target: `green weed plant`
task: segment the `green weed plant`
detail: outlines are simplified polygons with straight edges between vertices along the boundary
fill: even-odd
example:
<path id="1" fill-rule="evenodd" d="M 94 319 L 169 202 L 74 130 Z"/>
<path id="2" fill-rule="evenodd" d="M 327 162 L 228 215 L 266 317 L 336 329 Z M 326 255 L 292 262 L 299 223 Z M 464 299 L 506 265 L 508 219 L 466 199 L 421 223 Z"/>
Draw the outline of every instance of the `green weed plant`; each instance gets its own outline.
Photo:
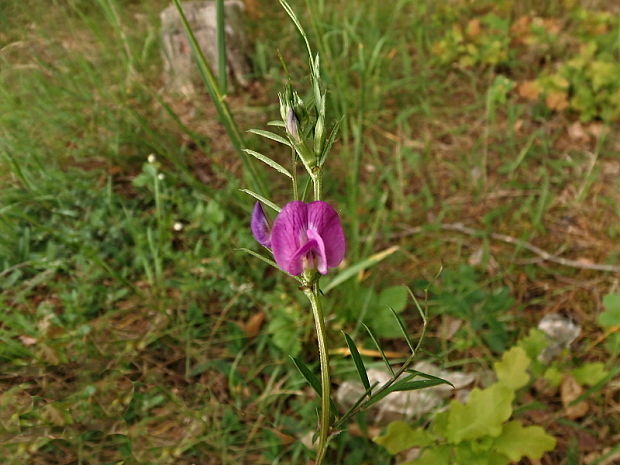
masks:
<path id="1" fill-rule="evenodd" d="M 393 454 L 415 447 L 422 449 L 419 458 L 405 462 L 400 465 L 463 465 L 467 464 L 490 465 L 505 465 L 517 462 L 526 456 L 534 460 L 540 459 L 544 453 L 554 449 L 557 441 L 539 426 L 524 426 L 520 420 L 510 420 L 517 391 L 527 385 L 530 379 L 528 372 L 530 361 L 525 351 L 519 347 L 514 347 L 502 355 L 502 360 L 493 365 L 498 381 L 483 389 L 473 388 L 465 403 L 455 400 L 451 401 L 448 409 L 435 415 L 428 428 L 419 427 L 414 428 L 405 422 L 395 422 L 389 425 L 386 432 L 374 440 Z"/>
<path id="2" fill-rule="evenodd" d="M 465 25 L 454 23 L 442 37 L 435 42 L 432 49 L 438 63 L 456 66 L 462 69 L 489 68 L 512 77 L 526 74 L 520 94 L 527 99 L 541 101 L 549 110 L 558 111 L 570 110 L 584 122 L 599 120 L 610 122 L 620 119 L 620 85 L 617 78 L 619 74 L 617 32 L 619 26 L 618 18 L 608 12 L 575 7 L 569 10 L 569 19 L 528 15 L 516 17 L 500 5 L 480 17 L 475 16 Z"/>

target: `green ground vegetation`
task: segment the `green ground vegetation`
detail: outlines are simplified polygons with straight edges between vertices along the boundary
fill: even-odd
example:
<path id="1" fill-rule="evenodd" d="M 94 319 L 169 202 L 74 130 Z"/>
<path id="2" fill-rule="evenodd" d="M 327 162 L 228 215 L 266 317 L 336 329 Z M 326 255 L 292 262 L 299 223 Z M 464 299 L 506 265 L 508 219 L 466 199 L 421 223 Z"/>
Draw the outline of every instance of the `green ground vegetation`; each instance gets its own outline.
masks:
<path id="1" fill-rule="evenodd" d="M 617 5 L 604 1 L 400 0 L 392 2 L 311 0 L 291 2 L 319 53 L 327 89 L 328 127 L 342 118 L 324 182 L 325 199 L 338 206 L 347 232 L 348 250 L 343 270 L 372 258 L 345 279 L 324 280 L 334 383 L 357 377 L 339 330 L 353 335 L 368 366 L 382 363 L 361 323 L 369 324 L 392 353 L 406 352 L 388 306 L 401 316 L 414 338 L 422 325 L 404 286 L 410 287 L 428 312 L 429 324 L 421 357 L 443 367 L 485 374 L 516 353 L 528 362 L 505 398 L 507 414 L 480 424 L 476 434 L 462 433 L 458 427 L 479 400 L 503 384 L 480 381 L 468 404 L 453 400 L 447 413 L 381 429 L 361 416 L 332 441 L 326 464 L 405 463 L 402 452 L 423 436 L 425 453 L 457 460 L 500 442 L 504 463 L 531 452 L 512 447 L 521 435 L 533 434 L 540 444 L 533 455 L 544 464 L 610 463 L 619 452 L 620 252 L 620 80 L 620 23 Z M 298 438 L 311 437 L 316 424 L 316 400 L 288 357 L 292 354 L 318 367 L 311 315 L 294 283 L 236 248 L 258 249 L 248 229 L 252 199 L 241 192 L 244 165 L 225 134 L 206 93 L 188 99 L 163 90 L 158 13 L 168 4 L 163 0 L 0 1 L 0 455 L 4 464 L 307 464 L 313 454 Z M 309 73 L 302 42 L 276 2 L 246 0 L 252 74 L 248 88 L 230 86 L 227 101 L 241 129 L 263 128 L 278 117 L 277 94 L 287 80 L 277 52 L 285 59 L 297 90 L 305 91 Z M 547 365 L 536 360 L 547 341 L 534 327 L 543 316 L 556 311 L 571 317 L 583 328 L 579 338 Z M 286 164 L 291 154 L 276 144 L 246 133 L 245 144 Z M 270 173 L 267 184 L 277 202 L 286 202 L 284 183 Z M 412 437 L 393 445 L 389 431 L 411 431 Z"/>

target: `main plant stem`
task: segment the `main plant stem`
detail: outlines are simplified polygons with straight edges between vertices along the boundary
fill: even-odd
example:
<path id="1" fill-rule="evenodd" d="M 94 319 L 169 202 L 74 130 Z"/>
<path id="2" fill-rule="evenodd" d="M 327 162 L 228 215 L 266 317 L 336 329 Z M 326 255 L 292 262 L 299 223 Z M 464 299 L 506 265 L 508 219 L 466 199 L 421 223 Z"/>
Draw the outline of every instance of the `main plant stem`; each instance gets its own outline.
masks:
<path id="1" fill-rule="evenodd" d="M 322 185 L 321 174 L 322 173 L 318 172 L 312 177 L 313 182 L 314 192 L 314 200 L 317 201 L 321 200 L 321 195 Z"/>
<path id="2" fill-rule="evenodd" d="M 320 431 L 317 455 L 315 465 L 321 465 L 325 455 L 330 427 L 330 400 L 331 396 L 330 389 L 329 361 L 328 356 L 326 336 L 326 328 L 323 311 L 319 294 L 319 287 L 317 281 L 311 285 L 312 286 L 304 291 L 310 302 L 312 309 L 316 328 L 320 359 L 321 377 L 321 407 L 319 425 Z"/>

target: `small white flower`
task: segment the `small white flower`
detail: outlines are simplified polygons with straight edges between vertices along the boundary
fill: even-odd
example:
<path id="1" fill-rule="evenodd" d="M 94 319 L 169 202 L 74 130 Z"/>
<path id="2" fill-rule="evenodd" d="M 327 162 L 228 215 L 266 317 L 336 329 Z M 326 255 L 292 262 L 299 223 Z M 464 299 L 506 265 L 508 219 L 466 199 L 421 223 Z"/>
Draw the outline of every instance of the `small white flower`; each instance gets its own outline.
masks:
<path id="1" fill-rule="evenodd" d="M 183 229 L 183 225 L 182 223 L 177 221 L 177 222 L 174 223 L 173 228 L 174 231 L 181 231 Z"/>
<path id="2" fill-rule="evenodd" d="M 147 158 L 148 163 L 155 163 L 156 159 L 155 155 L 153 154 L 149 154 Z"/>
<path id="3" fill-rule="evenodd" d="M 157 176 L 160 181 L 164 179 L 165 177 L 163 173 L 159 173 L 158 176 Z"/>

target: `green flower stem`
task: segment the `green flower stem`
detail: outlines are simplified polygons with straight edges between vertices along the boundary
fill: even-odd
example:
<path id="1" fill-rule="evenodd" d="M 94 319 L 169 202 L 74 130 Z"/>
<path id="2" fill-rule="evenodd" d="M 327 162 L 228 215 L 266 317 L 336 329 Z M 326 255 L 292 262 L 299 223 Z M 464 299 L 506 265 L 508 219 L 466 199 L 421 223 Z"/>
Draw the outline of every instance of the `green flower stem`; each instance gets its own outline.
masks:
<path id="1" fill-rule="evenodd" d="M 317 170 L 316 174 L 313 175 L 312 178 L 314 189 L 314 200 L 316 201 L 321 200 L 322 183 L 320 171 Z"/>
<path id="2" fill-rule="evenodd" d="M 312 309 L 315 322 L 319 350 L 321 374 L 321 407 L 319 424 L 320 428 L 318 448 L 315 465 L 321 465 L 325 455 L 330 429 L 330 404 L 331 392 L 329 369 L 329 362 L 326 337 L 326 327 L 321 303 L 319 293 L 319 287 L 317 281 L 304 291 L 310 302 Z"/>

